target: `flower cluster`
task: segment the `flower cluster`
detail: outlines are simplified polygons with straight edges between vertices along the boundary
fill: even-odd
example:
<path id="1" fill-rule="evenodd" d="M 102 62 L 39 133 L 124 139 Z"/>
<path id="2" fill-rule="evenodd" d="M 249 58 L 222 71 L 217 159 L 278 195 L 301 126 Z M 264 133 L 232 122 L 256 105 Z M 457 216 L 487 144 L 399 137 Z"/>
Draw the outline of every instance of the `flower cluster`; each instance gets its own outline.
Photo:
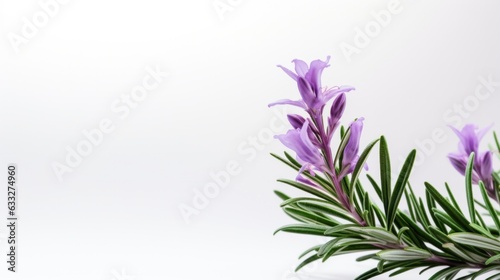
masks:
<path id="1" fill-rule="evenodd" d="M 282 100 L 269 104 L 270 106 L 287 104 L 302 108 L 306 113 L 306 117 L 294 114 L 287 115 L 292 128 L 286 134 L 276 136 L 284 145 L 296 153 L 296 159 L 302 166 L 296 180 L 321 189 L 323 187 L 303 177 L 302 172 L 307 171 L 314 177 L 315 171 L 324 173 L 330 180 L 335 189 L 323 191 L 328 191 L 341 203 L 343 207 L 357 217 L 358 223 L 363 224 L 362 220 L 355 211 L 340 183 L 342 179 L 353 171 L 359 157 L 358 153 L 364 118 L 359 118 L 352 122 L 348 128 L 349 136 L 342 156 L 341 165 L 337 168 L 332 154 L 331 143 L 333 135 L 339 126 L 346 104 L 346 93 L 354 89 L 350 86 L 322 87 L 321 78 L 324 69 L 329 67 L 329 56 L 326 61 L 314 60 L 310 64 L 298 59 L 293 60 L 295 67 L 295 72 L 280 65 L 277 65 L 296 82 L 301 99 L 297 100 Z M 324 117 L 324 109 L 328 102 L 333 99 L 329 109 L 329 115 L 325 123 Z"/>
<path id="2" fill-rule="evenodd" d="M 279 64 L 278 66 L 286 73 L 297 82 L 298 89 L 302 99 L 296 101 L 288 100 L 280 100 L 269 105 L 287 104 L 297 106 L 303 108 L 309 115 L 307 119 L 299 115 L 291 114 L 288 118 L 293 129 L 289 130 L 287 134 L 278 136 L 277 137 L 283 144 L 297 153 L 297 157 L 305 164 L 322 171 L 331 171 L 331 151 L 322 150 L 329 145 L 334 132 L 338 127 L 345 108 L 346 100 L 345 93 L 354 89 L 353 87 L 347 86 L 328 88 L 321 87 L 321 76 L 324 69 L 329 66 L 328 62 L 330 57 L 325 61 L 317 60 L 312 61 L 309 66 L 304 61 L 297 59 L 292 61 L 295 65 L 295 73 Z M 355 162 L 358 145 L 362 127 L 362 118 L 352 124 L 353 129 L 351 136 L 352 140 L 349 144 L 350 149 L 345 158 L 345 163 L 351 165 Z M 326 103 L 335 97 L 330 109 L 330 115 L 328 119 L 328 124 L 325 131 L 323 116 L 323 111 Z"/>

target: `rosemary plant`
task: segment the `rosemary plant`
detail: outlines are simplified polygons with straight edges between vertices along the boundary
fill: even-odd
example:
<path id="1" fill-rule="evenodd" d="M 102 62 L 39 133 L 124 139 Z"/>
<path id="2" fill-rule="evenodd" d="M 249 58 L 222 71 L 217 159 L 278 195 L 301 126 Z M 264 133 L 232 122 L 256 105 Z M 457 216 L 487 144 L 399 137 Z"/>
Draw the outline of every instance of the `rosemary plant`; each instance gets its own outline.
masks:
<path id="1" fill-rule="evenodd" d="M 270 105 L 286 104 L 300 107 L 306 111 L 304 115 L 287 115 L 292 127 L 286 134 L 276 136 L 285 146 L 295 152 L 295 157 L 286 152 L 282 155 L 271 155 L 298 172 L 295 180 L 281 179 L 277 181 L 301 190 L 309 195 L 301 197 L 290 197 L 279 191 L 274 191 L 283 201 L 280 206 L 286 214 L 299 223 L 282 226 L 276 231 L 329 237 L 329 241 L 306 250 L 300 257 L 303 261 L 298 265 L 297 270 L 310 263 L 319 260 L 325 261 L 334 256 L 357 252 L 367 252 L 356 261 L 377 260 L 379 265 L 355 278 L 363 280 L 387 273 L 392 276 L 420 268 L 422 273 L 434 267 L 430 280 L 447 279 L 474 279 L 481 275 L 488 275 L 488 279 L 500 279 L 500 224 L 499 213 L 493 205 L 499 201 L 500 174 L 492 170 L 492 151 L 479 151 L 479 142 L 488 129 L 478 130 L 471 124 L 460 130 L 453 129 L 460 139 L 458 152 L 449 154 L 450 163 L 464 176 L 467 205 L 463 207 L 458 204 L 449 186 L 445 184 L 446 196 L 430 183 L 425 183 L 425 200 L 416 196 L 409 183 L 409 177 L 415 160 L 416 150 L 410 152 L 396 178 L 391 178 L 391 165 L 387 142 L 383 136 L 369 143 L 363 151 L 359 152 L 359 142 L 363 126 L 363 118 L 355 119 L 346 130 L 339 126 L 346 102 L 345 94 L 354 88 L 346 86 L 329 88 L 321 87 L 321 72 L 328 66 L 329 57 L 326 61 L 316 60 L 308 64 L 300 60 L 294 60 L 295 72 L 280 66 L 297 84 L 301 99 L 297 101 L 281 100 Z M 374 191 L 369 194 L 359 179 L 365 168 L 368 156 L 377 146 L 380 168 L 379 180 L 366 173 L 367 182 Z M 340 130 L 340 142 L 332 140 L 336 130 Z M 495 151 L 500 151 L 500 144 L 495 133 Z M 333 98 L 326 120 L 324 110 Z M 490 216 L 493 225 L 487 224 L 483 216 Z M 403 195 L 407 205 L 401 206 Z"/>

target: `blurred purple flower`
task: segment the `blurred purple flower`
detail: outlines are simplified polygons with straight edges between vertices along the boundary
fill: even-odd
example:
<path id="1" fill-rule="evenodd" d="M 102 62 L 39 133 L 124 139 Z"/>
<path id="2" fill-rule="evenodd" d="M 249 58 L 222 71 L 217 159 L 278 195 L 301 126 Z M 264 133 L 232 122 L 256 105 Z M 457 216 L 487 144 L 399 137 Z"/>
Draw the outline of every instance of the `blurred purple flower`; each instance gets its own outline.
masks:
<path id="1" fill-rule="evenodd" d="M 359 118 L 352 123 L 351 122 L 350 129 L 350 134 L 348 142 L 344 150 L 342 162 L 342 169 L 339 177 L 342 177 L 352 172 L 353 172 L 355 166 L 359 158 L 358 151 L 359 153 L 359 144 L 362 131 L 364 118 Z"/>
<path id="2" fill-rule="evenodd" d="M 458 152 L 448 154 L 448 157 L 454 168 L 463 175 L 465 175 L 468 159 L 471 153 L 475 154 L 472 178 L 473 183 L 477 184 L 482 180 L 490 196 L 495 195 L 494 191 L 492 175 L 493 171 L 491 152 L 489 151 L 479 152 L 479 144 L 482 138 L 490 128 L 490 127 L 480 130 L 475 126 L 471 124 L 467 124 L 460 131 L 453 127 L 451 127 L 460 140 L 458 147 Z"/>
<path id="3" fill-rule="evenodd" d="M 335 87 L 323 90 L 321 84 L 321 76 L 324 69 L 330 65 L 328 63 L 330 58 L 328 55 L 326 61 L 316 60 L 312 61 L 309 66 L 303 60 L 296 59 L 292 61 L 295 65 L 295 72 L 292 71 L 280 65 L 278 65 L 283 71 L 296 81 L 302 99 L 297 101 L 289 100 L 288 99 L 282 100 L 269 104 L 269 106 L 272 106 L 280 104 L 287 104 L 297 106 L 302 108 L 314 115 L 320 114 L 325 104 L 334 97 L 339 94 L 353 90 L 354 88 L 349 86 Z"/>

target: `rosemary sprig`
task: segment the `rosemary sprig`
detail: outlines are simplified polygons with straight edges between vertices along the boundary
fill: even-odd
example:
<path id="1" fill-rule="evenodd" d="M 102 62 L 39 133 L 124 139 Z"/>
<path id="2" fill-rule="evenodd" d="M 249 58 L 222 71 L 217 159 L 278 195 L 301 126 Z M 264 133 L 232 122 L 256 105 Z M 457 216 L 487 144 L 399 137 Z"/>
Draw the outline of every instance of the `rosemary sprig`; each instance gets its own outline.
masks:
<path id="1" fill-rule="evenodd" d="M 396 179 L 391 178 L 392 171 L 387 141 L 383 136 L 373 141 L 359 154 L 359 144 L 364 118 L 354 120 L 346 130 L 342 128 L 338 145 L 332 150 L 333 134 L 339 126 L 346 102 L 345 93 L 354 88 L 345 86 L 325 89 L 321 87 L 321 73 L 328 65 L 328 61 L 314 60 L 309 66 L 301 60 L 294 60 L 296 73 L 280 66 L 297 83 L 302 99 L 298 101 L 283 100 L 273 104 L 289 104 L 303 108 L 308 116 L 288 115 L 292 129 L 276 138 L 296 153 L 296 158 L 285 152 L 284 156 L 271 155 L 299 173 L 295 180 L 281 179 L 277 181 L 308 193 L 303 197 L 290 197 L 279 190 L 274 192 L 283 200 L 281 207 L 286 214 L 298 222 L 280 228 L 274 233 L 281 232 L 325 236 L 330 240 L 305 251 L 301 256 L 302 262 L 298 265 L 297 270 L 316 260 L 325 261 L 334 256 L 357 252 L 367 252 L 357 261 L 374 260 L 378 262 L 374 268 L 360 275 L 356 279 L 363 280 L 387 273 L 391 277 L 417 268 L 423 273 L 432 268 L 439 268 L 427 279 L 474 279 L 482 275 L 488 275 L 490 280 L 500 278 L 500 227 L 499 210 L 493 206 L 499 199 L 500 174 L 492 170 L 491 160 L 493 152 L 479 152 L 479 141 L 486 131 L 478 131 L 473 125 L 467 125 L 460 131 L 453 129 L 461 140 L 459 152 L 448 155 L 452 165 L 465 176 L 464 188 L 467 200 L 467 207 L 460 207 L 449 186 L 445 185 L 447 198 L 432 184 L 425 182 L 426 198 L 420 198 L 415 195 L 409 181 L 416 155 L 415 149 L 409 153 Z M 379 181 L 367 173 L 367 179 L 376 196 L 365 189 L 360 179 L 368 157 L 378 143 L 380 168 Z M 334 99 L 327 120 L 324 120 L 323 111 L 329 99 Z M 484 209 L 491 218 L 493 225 L 488 225 L 481 213 Z M 498 139 L 494 133 L 495 149 L 500 150 Z M 402 210 L 401 201 L 404 195 L 407 211 Z M 479 199 L 473 194 L 478 184 Z"/>

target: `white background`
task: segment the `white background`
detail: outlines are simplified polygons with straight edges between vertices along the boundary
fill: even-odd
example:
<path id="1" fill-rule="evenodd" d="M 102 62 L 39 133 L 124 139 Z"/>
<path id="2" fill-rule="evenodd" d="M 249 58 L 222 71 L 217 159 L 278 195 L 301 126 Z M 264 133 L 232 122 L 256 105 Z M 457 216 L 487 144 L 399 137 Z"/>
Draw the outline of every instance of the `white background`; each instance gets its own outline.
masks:
<path id="1" fill-rule="evenodd" d="M 269 152 L 281 153 L 284 147 L 268 137 L 272 127 L 287 131 L 267 104 L 281 98 L 299 98 L 294 82 L 277 68 L 276 63 L 292 68 L 291 59 L 298 58 L 308 61 L 332 55 L 331 66 L 324 72 L 323 83 L 329 86 L 348 84 L 358 89 L 348 94 L 348 106 L 343 121 L 345 125 L 360 115 L 366 118 L 362 146 L 383 134 L 387 136 L 395 166 L 413 148 L 419 148 L 419 160 L 411 179 L 418 194 L 422 194 L 424 181 L 430 181 L 441 189 L 447 180 L 461 197 L 463 178 L 447 163 L 446 154 L 455 150 L 457 141 L 446 125 L 473 122 L 483 127 L 499 121 L 500 85 L 481 93 L 489 95 L 479 101 L 474 94 L 482 78 L 500 82 L 499 4 L 494 1 L 401 1 L 394 4 L 397 9 L 381 26 L 375 15 L 388 10 L 388 1 L 366 1 L 362 4 L 351 1 L 245 1 L 118 1 L 72 0 L 60 5 L 48 20 L 26 36 L 22 33 L 28 21 L 45 12 L 38 1 L 0 0 L 0 169 L 13 161 L 19 168 L 18 274 L 8 273 L 6 263 L 0 264 L 0 279 L 101 279 L 105 280 L 194 279 L 351 279 L 374 264 L 354 262 L 355 256 L 341 256 L 311 267 L 297 274 L 291 274 L 300 253 L 318 242 L 317 238 L 288 234 L 271 235 L 275 229 L 291 221 L 279 210 L 279 201 L 272 192 L 275 188 L 290 192 L 289 188 L 274 182 L 279 177 L 292 178 L 296 175 L 269 156 Z M 53 168 L 54 163 L 66 164 L 67 147 L 74 149 L 86 138 L 81 131 L 97 129 L 102 119 L 110 119 L 115 127 L 81 162 L 59 180 Z M 186 218 L 178 210 L 182 205 L 192 207 L 195 193 L 214 180 L 211 174 L 223 171 L 230 162 L 238 164 L 238 171 L 203 210 Z M 112 108 L 148 76 L 147 67 L 170 73 L 123 120 Z M 0 252 L 7 252 L 6 227 L 1 226 Z M 357 27 L 364 34 L 369 27 L 372 34 L 361 44 Z M 440 143 L 430 140 L 435 130 L 444 132 Z M 0 209 L 6 210 L 6 190 L 0 193 Z M 465 112 L 460 115 L 452 111 L 465 104 Z M 348 45 L 357 52 L 349 54 L 342 50 Z M 376 172 L 376 156 L 368 162 Z M 492 143 L 492 135 L 488 134 L 483 144 Z M 410 279 L 411 273 L 395 279 Z M 250 143 L 256 137 L 256 147 Z"/>

